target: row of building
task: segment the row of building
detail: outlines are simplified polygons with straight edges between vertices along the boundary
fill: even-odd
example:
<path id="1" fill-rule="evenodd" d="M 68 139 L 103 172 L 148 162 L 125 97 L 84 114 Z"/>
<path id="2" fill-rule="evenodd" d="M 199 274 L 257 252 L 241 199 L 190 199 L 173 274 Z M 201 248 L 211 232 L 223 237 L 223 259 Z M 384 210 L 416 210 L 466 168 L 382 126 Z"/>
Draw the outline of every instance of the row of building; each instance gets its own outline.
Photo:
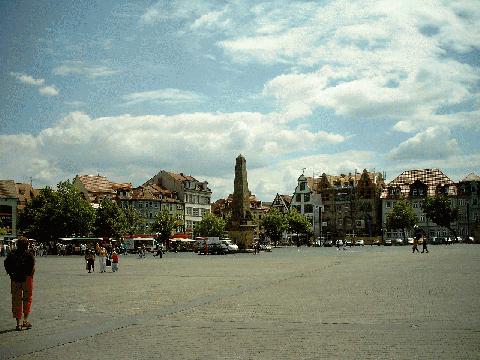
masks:
<path id="1" fill-rule="evenodd" d="M 271 208 L 276 208 L 283 214 L 294 208 L 310 220 L 316 237 L 337 239 L 351 236 L 395 238 L 403 236 L 399 230 L 386 230 L 385 225 L 387 214 L 392 211 L 396 201 L 405 200 L 410 203 L 417 214 L 420 226 L 431 236 L 449 236 L 446 229 L 429 222 L 422 210 L 421 203 L 426 197 L 441 194 L 447 195 L 451 200 L 451 205 L 459 208 L 459 219 L 454 225 L 458 235 L 464 237 L 475 236 L 478 231 L 480 220 L 480 177 L 472 173 L 457 183 L 453 182 L 439 169 L 406 170 L 389 183 L 385 183 L 384 174 L 365 170 L 361 173 L 334 175 L 323 174 L 317 178 L 300 175 L 292 195 L 277 194 L 272 201 L 263 202 L 250 193 L 250 211 L 252 223 L 257 224 L 254 236 L 261 236 L 261 230 L 258 225 Z M 206 181 L 200 181 L 189 175 L 162 170 L 142 185 L 134 188 L 131 183 L 115 183 L 101 175 L 77 175 L 72 182 L 93 206 L 97 207 L 104 197 L 108 197 L 115 201 L 122 207 L 132 207 L 138 211 L 144 221 L 143 233 L 148 233 L 151 224 L 160 211 L 166 209 L 180 222 L 176 232 L 192 234 L 196 223 L 200 221 L 206 213 L 210 212 L 225 218 L 232 213 L 233 194 L 211 203 L 212 192 Z M 8 229 L 11 234 L 15 236 L 17 213 L 39 192 L 29 184 L 16 183 L 12 180 L 0 180 L 0 217 L 3 227 Z"/>
<path id="2" fill-rule="evenodd" d="M 385 184 L 383 173 L 365 171 L 359 173 L 335 176 L 323 174 L 319 178 L 307 177 L 302 174 L 298 179 L 298 183 L 292 196 L 277 194 L 271 206 L 277 208 L 284 213 L 293 207 L 310 219 L 316 236 L 337 239 L 351 236 L 372 237 L 380 236 L 385 239 L 403 238 L 403 233 L 398 229 L 387 229 L 385 225 L 387 216 L 391 212 L 397 201 L 403 200 L 410 204 L 417 216 L 419 226 L 431 237 L 449 237 L 448 230 L 429 221 L 422 209 L 422 203 L 428 196 L 445 195 L 449 198 L 451 206 L 459 209 L 458 220 L 452 224 L 459 237 L 478 237 L 480 220 L 480 177 L 472 173 L 456 184 L 438 169 L 406 170 L 390 182 Z"/>

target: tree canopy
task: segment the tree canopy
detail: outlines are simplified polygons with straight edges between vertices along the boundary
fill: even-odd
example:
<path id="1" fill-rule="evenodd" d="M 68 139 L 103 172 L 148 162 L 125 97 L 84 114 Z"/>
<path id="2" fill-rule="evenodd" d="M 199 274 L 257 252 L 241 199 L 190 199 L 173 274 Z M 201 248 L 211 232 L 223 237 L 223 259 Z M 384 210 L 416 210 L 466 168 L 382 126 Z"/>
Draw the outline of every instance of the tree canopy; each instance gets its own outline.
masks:
<path id="1" fill-rule="evenodd" d="M 283 214 L 276 208 L 272 208 L 265 216 L 262 221 L 261 224 L 265 232 L 265 235 L 269 237 L 273 242 L 275 247 L 277 244 L 282 238 L 283 233 L 287 230 L 288 226 L 287 220 Z"/>
<path id="2" fill-rule="evenodd" d="M 154 222 L 151 226 L 152 231 L 159 234 L 158 237 L 163 242 L 167 242 L 169 239 L 174 229 L 178 226 L 178 222 L 173 215 L 169 213 L 167 209 L 163 209 L 162 211 L 157 214 Z"/>
<path id="3" fill-rule="evenodd" d="M 123 208 L 122 209 L 124 213 L 126 220 L 126 233 L 130 235 L 132 235 L 141 232 L 145 223 L 140 214 L 131 204 L 128 204 L 128 206 Z"/>
<path id="4" fill-rule="evenodd" d="M 225 229 L 226 223 L 224 219 L 218 217 L 211 213 L 208 213 L 203 216 L 202 220 L 195 225 L 195 236 L 216 237 L 222 237 L 224 233 Z"/>
<path id="5" fill-rule="evenodd" d="M 451 206 L 450 202 L 449 197 L 442 195 L 426 198 L 422 204 L 422 208 L 425 213 L 427 218 L 431 221 L 440 226 L 446 227 L 453 235 L 456 239 L 456 233 L 454 228 L 450 225 L 458 219 L 458 215 L 459 213 L 458 208 Z"/>
<path id="6" fill-rule="evenodd" d="M 19 214 L 18 226 L 20 231 L 31 237 L 44 241 L 56 240 L 61 237 L 74 236 L 90 236 L 95 219 L 95 211 L 85 199 L 75 186 L 69 181 L 58 183 L 56 191 L 49 187 L 40 190 L 39 195 L 33 198 Z"/>
<path id="7" fill-rule="evenodd" d="M 309 220 L 295 209 L 290 209 L 286 217 L 289 233 L 296 234 L 295 239 L 296 245 L 299 246 L 303 244 L 309 244 L 310 237 L 313 233 L 312 226 Z"/>
<path id="8" fill-rule="evenodd" d="M 406 231 L 414 227 L 414 225 L 418 223 L 418 218 L 414 210 L 410 204 L 403 200 L 401 200 L 396 202 L 391 212 L 387 214 L 386 219 L 386 225 L 387 229 L 395 230 L 400 229 L 402 230 L 404 241 L 406 237 Z"/>
<path id="9" fill-rule="evenodd" d="M 128 228 L 127 219 L 123 211 L 116 202 L 105 196 L 100 203 L 100 207 L 96 211 L 95 230 L 96 236 L 120 239 L 127 233 Z"/>

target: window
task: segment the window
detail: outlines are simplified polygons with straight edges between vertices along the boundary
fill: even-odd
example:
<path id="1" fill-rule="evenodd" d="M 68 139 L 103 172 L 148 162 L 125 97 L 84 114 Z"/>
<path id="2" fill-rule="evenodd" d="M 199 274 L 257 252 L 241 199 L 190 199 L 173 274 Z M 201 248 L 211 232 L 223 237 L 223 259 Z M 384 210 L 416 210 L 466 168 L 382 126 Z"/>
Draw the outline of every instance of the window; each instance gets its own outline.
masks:
<path id="1" fill-rule="evenodd" d="M 305 182 L 301 182 L 303 183 L 300 183 L 300 191 L 304 191 L 306 187 L 306 183 Z"/>
<path id="2" fill-rule="evenodd" d="M 310 194 L 304 194 L 304 202 L 309 202 L 310 200 Z"/>
<path id="3" fill-rule="evenodd" d="M 415 196 L 417 196 L 417 189 L 413 189 L 412 191 L 412 195 Z"/>
<path id="4" fill-rule="evenodd" d="M 194 216 L 198 217 L 199 215 L 199 209 L 197 208 L 193 208 L 193 216 Z"/>
<path id="5" fill-rule="evenodd" d="M 418 203 L 416 202 L 413 203 L 413 208 L 418 208 Z"/>
<path id="6" fill-rule="evenodd" d="M 296 202 L 301 202 L 301 194 L 296 194 Z"/>
<path id="7" fill-rule="evenodd" d="M 304 208 L 304 212 L 307 213 L 313 213 L 313 205 L 311 204 L 306 204 Z"/>
<path id="8" fill-rule="evenodd" d="M 181 204 L 177 204 L 177 210 L 182 210 L 182 205 Z"/>
<path id="9" fill-rule="evenodd" d="M 386 208 L 391 208 L 391 203 L 392 202 L 388 201 L 386 203 Z"/>
<path id="10" fill-rule="evenodd" d="M 186 214 L 188 215 L 192 215 L 192 208 L 191 207 L 187 207 L 186 210 Z"/>

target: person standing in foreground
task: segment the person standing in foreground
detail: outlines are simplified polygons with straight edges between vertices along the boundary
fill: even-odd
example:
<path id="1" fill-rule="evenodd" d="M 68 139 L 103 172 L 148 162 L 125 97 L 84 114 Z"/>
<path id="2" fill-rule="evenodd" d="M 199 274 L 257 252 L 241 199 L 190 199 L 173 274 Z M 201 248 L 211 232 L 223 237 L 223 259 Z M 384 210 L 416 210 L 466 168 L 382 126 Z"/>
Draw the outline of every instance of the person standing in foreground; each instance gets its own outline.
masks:
<path id="1" fill-rule="evenodd" d="M 12 308 L 13 317 L 16 319 L 16 330 L 20 331 L 23 328 L 30 329 L 33 325 L 27 320 L 31 310 L 33 287 L 33 277 L 35 270 L 35 259 L 33 254 L 28 248 L 29 244 L 28 239 L 24 237 L 20 237 L 17 241 L 17 249 L 8 255 L 4 262 L 4 266 L 11 279 L 11 286 Z M 20 324 L 22 317 L 22 309 L 24 321 Z"/>

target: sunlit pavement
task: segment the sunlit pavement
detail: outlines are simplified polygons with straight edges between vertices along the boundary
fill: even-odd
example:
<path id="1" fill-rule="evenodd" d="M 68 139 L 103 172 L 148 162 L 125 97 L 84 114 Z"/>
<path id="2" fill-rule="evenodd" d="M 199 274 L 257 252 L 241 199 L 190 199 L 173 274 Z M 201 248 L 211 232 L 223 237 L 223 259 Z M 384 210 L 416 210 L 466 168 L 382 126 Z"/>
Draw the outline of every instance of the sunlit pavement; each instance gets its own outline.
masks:
<path id="1" fill-rule="evenodd" d="M 64 257 L 50 256 L 37 259 L 33 305 L 30 318 L 34 328 L 20 332 L 14 331 L 15 320 L 11 318 L 9 280 L 3 270 L 0 276 L 0 359 L 13 357 L 21 359 L 310 359 L 332 358 L 351 359 L 480 359 L 480 245 L 462 245 L 430 246 L 430 254 L 412 254 L 410 247 L 355 247 L 338 251 L 334 248 L 278 248 L 269 253 L 216 256 L 201 256 L 190 253 L 166 254 L 163 259 L 149 257 L 140 259 L 133 255 L 120 257 L 119 273 L 86 273 L 84 259 L 78 256 Z"/>

